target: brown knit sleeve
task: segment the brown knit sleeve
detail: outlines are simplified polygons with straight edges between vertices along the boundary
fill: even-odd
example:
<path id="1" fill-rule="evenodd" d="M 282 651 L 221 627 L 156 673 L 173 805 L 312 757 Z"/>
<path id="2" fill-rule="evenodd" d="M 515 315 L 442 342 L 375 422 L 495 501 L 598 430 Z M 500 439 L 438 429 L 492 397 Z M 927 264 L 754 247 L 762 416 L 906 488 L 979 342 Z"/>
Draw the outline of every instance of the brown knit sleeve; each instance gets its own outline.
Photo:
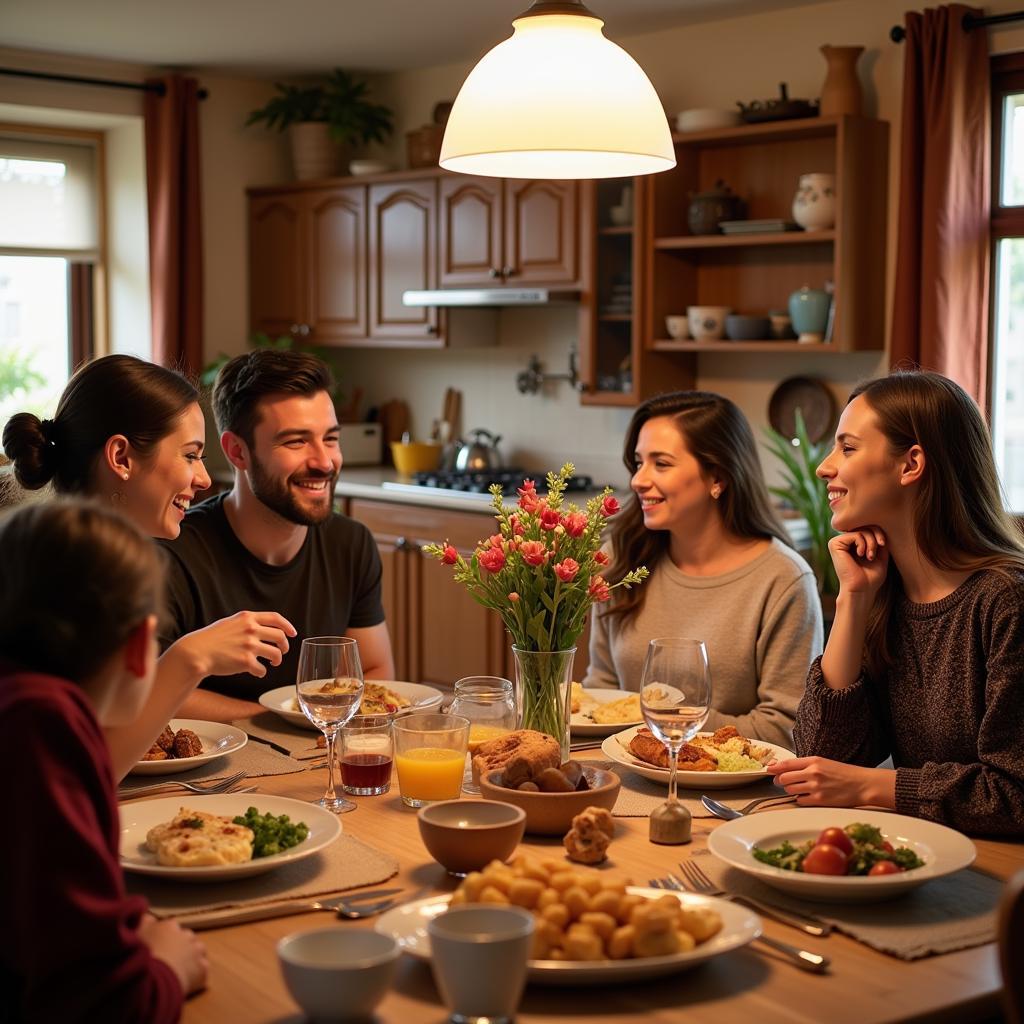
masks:
<path id="1" fill-rule="evenodd" d="M 991 599 L 976 606 L 986 650 L 985 706 L 977 738 L 978 762 L 968 764 L 927 762 L 919 768 L 898 768 L 896 786 L 896 811 L 941 822 L 970 833 L 997 836 L 1024 836 L 1024 745 L 1020 742 L 1024 723 L 1024 586 L 1005 580 L 992 588 Z"/>
<path id="2" fill-rule="evenodd" d="M 820 655 L 810 666 L 804 694 L 798 707 L 794 731 L 795 748 L 798 756 L 816 756 L 872 768 L 890 755 L 890 741 L 872 703 L 869 681 L 863 672 L 853 684 L 842 690 L 831 689 L 823 680 Z"/>

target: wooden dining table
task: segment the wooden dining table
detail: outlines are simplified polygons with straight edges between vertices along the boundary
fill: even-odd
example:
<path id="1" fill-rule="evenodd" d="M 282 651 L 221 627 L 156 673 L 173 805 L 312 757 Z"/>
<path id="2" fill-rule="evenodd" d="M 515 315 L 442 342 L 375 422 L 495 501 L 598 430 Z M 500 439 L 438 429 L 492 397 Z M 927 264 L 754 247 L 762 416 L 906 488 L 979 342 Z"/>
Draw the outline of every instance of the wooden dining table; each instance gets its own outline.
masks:
<path id="1" fill-rule="evenodd" d="M 879 1024 L 894 1021 L 946 1021 L 960 1023 L 989 1019 L 998 1014 L 1001 983 L 994 944 L 908 962 L 886 955 L 839 933 L 818 940 L 777 922 L 764 920 L 767 935 L 828 955 L 832 962 L 828 974 L 816 975 L 801 971 L 759 943 L 725 954 L 691 970 L 654 980 L 581 988 L 527 986 L 517 1019 L 523 1024 L 567 1024 L 571 1022 L 679 1022 L 684 1016 L 688 1024 L 729 1024 L 749 1021 L 764 1024 Z M 373 920 L 343 921 L 324 911 L 202 931 L 211 962 L 207 989 L 187 1001 L 182 1018 L 185 1024 L 223 1024 L 229 1022 L 288 1024 L 306 1019 L 285 988 L 275 949 L 282 936 L 322 927 L 373 928 Z M 402 804 L 396 781 L 388 795 L 356 798 L 359 807 L 341 818 L 345 831 L 399 860 L 399 875 L 382 885 L 404 888 L 403 900 L 452 891 L 458 882 L 430 857 L 420 839 L 415 812 Z M 677 870 L 678 861 L 705 847 L 708 834 L 720 823 L 714 819 L 694 819 L 692 844 L 677 846 L 652 845 L 647 836 L 647 818 L 616 818 L 617 834 L 611 846 L 608 872 L 639 885 Z M 440 1024 L 448 1018 L 428 966 L 403 955 L 394 984 L 376 1011 L 379 1024 Z M 255 779 L 259 792 L 312 802 L 324 791 L 325 769 Z M 978 839 L 976 869 L 1005 880 L 1024 865 L 1024 844 Z M 526 835 L 521 848 L 549 857 L 562 855 L 560 840 Z"/>

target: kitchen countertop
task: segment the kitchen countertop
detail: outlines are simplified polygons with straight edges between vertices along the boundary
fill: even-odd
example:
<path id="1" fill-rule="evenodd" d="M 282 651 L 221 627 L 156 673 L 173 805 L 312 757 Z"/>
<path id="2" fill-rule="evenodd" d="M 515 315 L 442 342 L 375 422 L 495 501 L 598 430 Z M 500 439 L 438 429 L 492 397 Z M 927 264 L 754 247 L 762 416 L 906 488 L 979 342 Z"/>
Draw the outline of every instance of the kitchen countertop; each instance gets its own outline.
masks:
<path id="1" fill-rule="evenodd" d="M 417 486 L 408 478 L 399 476 L 391 466 L 342 468 L 335 490 L 336 496 L 419 505 L 485 514 L 493 514 L 490 495 L 440 490 Z M 784 519 L 783 524 L 798 549 L 805 549 L 809 544 L 810 536 L 806 521 L 802 519 Z M 601 494 L 601 487 L 591 491 L 566 494 L 566 501 L 583 505 L 587 499 Z M 623 503 L 628 496 L 628 492 L 622 489 L 615 489 L 616 497 Z M 512 504 L 512 499 L 506 498 L 506 504 Z M 405 485 L 396 487 L 390 485 Z"/>

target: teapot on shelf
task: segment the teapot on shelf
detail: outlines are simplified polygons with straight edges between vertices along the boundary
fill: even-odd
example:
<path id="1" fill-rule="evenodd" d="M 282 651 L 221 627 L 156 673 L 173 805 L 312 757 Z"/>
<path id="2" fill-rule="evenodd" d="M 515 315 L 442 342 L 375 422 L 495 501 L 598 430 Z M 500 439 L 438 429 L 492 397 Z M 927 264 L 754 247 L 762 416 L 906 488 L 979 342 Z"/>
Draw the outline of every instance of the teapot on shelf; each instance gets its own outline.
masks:
<path id="1" fill-rule="evenodd" d="M 703 235 L 719 233 L 719 221 L 743 219 L 745 211 L 745 204 L 742 198 L 735 194 L 722 179 L 717 179 L 713 188 L 699 193 L 690 193 L 690 201 L 687 212 L 687 222 L 692 235 Z"/>

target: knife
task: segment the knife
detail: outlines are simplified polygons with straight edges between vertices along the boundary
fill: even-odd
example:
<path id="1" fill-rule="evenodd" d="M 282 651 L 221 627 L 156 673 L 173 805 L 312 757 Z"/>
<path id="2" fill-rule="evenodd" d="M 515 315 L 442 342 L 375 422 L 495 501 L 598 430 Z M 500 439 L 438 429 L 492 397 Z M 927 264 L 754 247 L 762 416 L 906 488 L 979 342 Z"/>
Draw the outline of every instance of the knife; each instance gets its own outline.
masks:
<path id="1" fill-rule="evenodd" d="M 326 900 L 310 899 L 302 899 L 270 904 L 263 904 L 242 908 L 226 908 L 222 910 L 183 916 L 174 919 L 181 925 L 196 931 L 294 915 L 322 909 L 322 904 L 328 901 L 354 903 L 368 899 L 382 898 L 400 893 L 402 889 L 394 888 L 361 892 L 341 897 L 330 898 Z"/>

